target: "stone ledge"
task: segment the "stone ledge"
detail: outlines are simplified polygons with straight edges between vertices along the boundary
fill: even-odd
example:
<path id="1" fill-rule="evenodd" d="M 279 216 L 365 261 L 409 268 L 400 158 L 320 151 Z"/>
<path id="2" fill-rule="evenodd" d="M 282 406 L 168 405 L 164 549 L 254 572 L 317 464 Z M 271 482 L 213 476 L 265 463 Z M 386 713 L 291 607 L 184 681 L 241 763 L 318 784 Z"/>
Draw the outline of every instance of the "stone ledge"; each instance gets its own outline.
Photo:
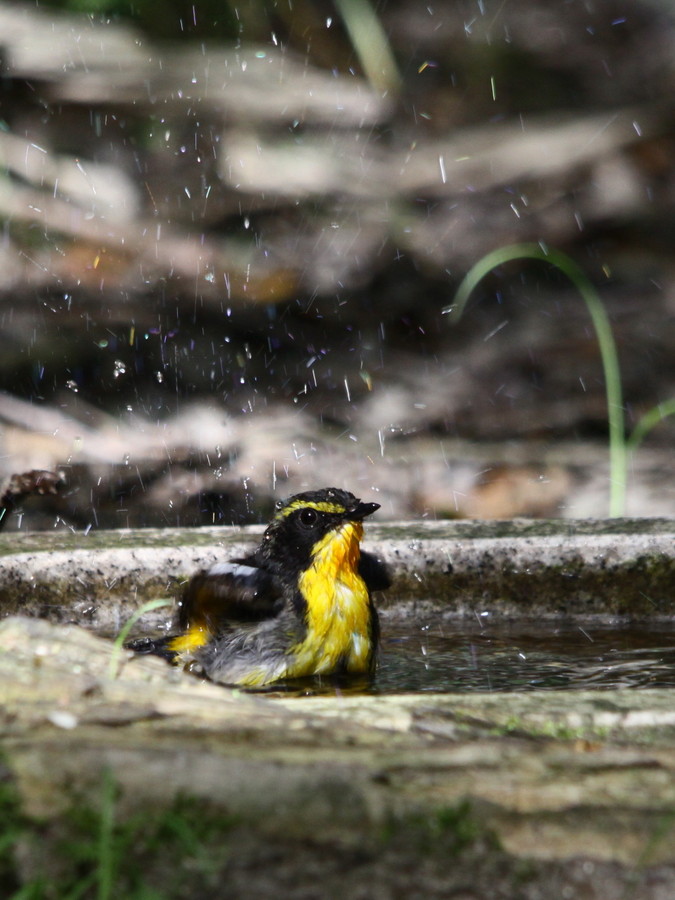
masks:
<path id="1" fill-rule="evenodd" d="M 367 528 L 365 546 L 391 564 L 394 586 L 377 600 L 384 614 L 393 618 L 428 615 L 461 616 L 488 611 L 494 616 L 560 619 L 603 616 L 637 621 L 672 616 L 675 610 L 675 520 L 636 520 L 589 522 L 549 521 L 533 522 L 424 522 L 383 524 Z M 145 600 L 176 597 L 186 579 L 200 567 L 247 552 L 258 540 L 261 527 L 97 532 L 88 534 L 34 534 L 0 537 L 0 605 L 5 614 L 24 613 L 61 621 L 86 622 L 99 629 L 114 630 Z M 164 611 L 147 617 L 149 628 L 167 620 Z"/>
<path id="2" fill-rule="evenodd" d="M 663 690 L 512 694 L 288 697 L 275 694 L 253 695 L 204 683 L 157 660 L 123 655 L 118 671 L 110 678 L 110 643 L 79 628 L 16 616 L 0 623 L 0 680 L 4 687 L 0 719 L 4 765 L 19 790 L 24 815 L 41 820 L 56 820 L 76 802 L 98 805 L 103 769 L 110 771 L 118 787 L 117 815 L 128 818 L 147 808 L 163 808 L 183 794 L 225 810 L 243 828 L 255 828 L 260 840 L 313 841 L 330 853 L 338 847 L 376 848 L 381 830 L 405 839 L 412 822 L 433 821 L 447 810 L 468 810 L 476 833 L 487 836 L 511 858 L 557 862 L 583 857 L 623 866 L 675 865 L 675 843 L 658 828 L 675 811 L 675 727 L 671 692 Z"/>
<path id="3" fill-rule="evenodd" d="M 399 887 L 414 870 L 416 891 L 443 897 L 469 883 L 476 898 L 550 896 L 564 883 L 570 886 L 569 897 L 605 897 L 606 884 L 655 900 L 664 884 L 675 890 L 675 851 L 670 824 L 675 820 L 675 717 L 671 690 L 293 697 L 276 693 L 252 695 L 200 682 L 157 659 L 123 657 L 111 668 L 111 643 L 64 619 L 114 631 L 145 600 L 177 594 L 181 582 L 200 566 L 244 552 L 259 536 L 260 528 L 4 536 L 0 540 L 0 600 L 4 614 L 26 612 L 0 621 L 0 726 L 3 778 L 17 788 L 21 815 L 49 826 L 54 845 L 38 842 L 34 860 L 24 847 L 27 869 L 38 872 L 43 858 L 59 858 L 60 820 L 75 807 L 100 807 L 102 772 L 109 772 L 117 788 L 116 814 L 122 822 L 189 796 L 200 807 L 217 809 L 233 823 L 226 836 L 248 898 L 270 895 L 252 890 L 268 847 L 283 848 L 284 865 L 273 863 L 269 876 L 300 883 L 304 865 L 334 867 L 343 886 L 345 861 L 359 854 L 362 881 Z M 385 617 L 460 616 L 487 609 L 496 616 L 665 618 L 672 615 L 675 598 L 675 521 L 600 522 L 596 523 L 401 523 L 368 528 L 366 546 L 389 560 L 396 582 L 380 599 Z M 520 891 L 526 866 L 532 894 Z"/>

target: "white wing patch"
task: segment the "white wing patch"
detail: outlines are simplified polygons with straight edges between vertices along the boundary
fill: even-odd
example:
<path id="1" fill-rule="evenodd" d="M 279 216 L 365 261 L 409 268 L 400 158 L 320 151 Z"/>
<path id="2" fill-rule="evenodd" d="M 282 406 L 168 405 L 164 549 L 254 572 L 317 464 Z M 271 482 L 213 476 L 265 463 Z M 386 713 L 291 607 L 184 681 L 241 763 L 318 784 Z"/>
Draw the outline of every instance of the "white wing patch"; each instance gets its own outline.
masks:
<path id="1" fill-rule="evenodd" d="M 216 563 L 208 569 L 208 574 L 214 576 L 229 575 L 235 578 L 240 578 L 245 579 L 255 577 L 259 571 L 256 567 L 249 566 L 244 564 L 236 563 Z"/>

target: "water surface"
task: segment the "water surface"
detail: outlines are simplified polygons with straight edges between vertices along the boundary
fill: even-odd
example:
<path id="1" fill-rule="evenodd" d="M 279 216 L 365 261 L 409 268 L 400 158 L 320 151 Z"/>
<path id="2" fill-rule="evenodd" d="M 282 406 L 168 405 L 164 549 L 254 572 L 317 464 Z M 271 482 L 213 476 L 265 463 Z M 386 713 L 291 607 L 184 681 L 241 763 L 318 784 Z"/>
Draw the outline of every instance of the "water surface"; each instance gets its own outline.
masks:
<path id="1" fill-rule="evenodd" d="M 659 623 L 652 627 L 625 625 L 564 625 L 545 623 L 468 623 L 463 621 L 452 624 L 413 625 L 383 623 L 381 660 L 373 689 L 377 693 L 417 691 L 430 692 L 463 692 L 640 688 L 675 688 L 675 625 Z"/>

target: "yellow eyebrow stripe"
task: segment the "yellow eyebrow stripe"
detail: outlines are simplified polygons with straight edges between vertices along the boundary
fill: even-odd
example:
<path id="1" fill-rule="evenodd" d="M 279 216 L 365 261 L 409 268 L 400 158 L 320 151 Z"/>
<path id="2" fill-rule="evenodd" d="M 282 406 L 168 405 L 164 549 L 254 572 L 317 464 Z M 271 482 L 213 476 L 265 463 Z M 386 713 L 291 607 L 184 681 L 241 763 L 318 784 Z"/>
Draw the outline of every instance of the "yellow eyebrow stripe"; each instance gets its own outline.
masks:
<path id="1" fill-rule="evenodd" d="M 285 507 L 276 514 L 275 519 L 282 519 L 298 509 L 306 508 L 310 508 L 320 512 L 335 514 L 344 514 L 346 510 L 342 504 L 336 504 L 325 501 L 315 502 L 303 500 L 298 500 Z"/>

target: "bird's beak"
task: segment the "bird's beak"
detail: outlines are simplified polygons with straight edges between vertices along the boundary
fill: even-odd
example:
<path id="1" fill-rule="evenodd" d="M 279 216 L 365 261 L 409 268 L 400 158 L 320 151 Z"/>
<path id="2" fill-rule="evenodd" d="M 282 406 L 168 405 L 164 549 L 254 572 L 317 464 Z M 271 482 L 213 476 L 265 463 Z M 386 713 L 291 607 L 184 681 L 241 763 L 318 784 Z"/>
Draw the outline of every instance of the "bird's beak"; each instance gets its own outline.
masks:
<path id="1" fill-rule="evenodd" d="M 354 521 L 359 521 L 370 515 L 380 508 L 380 504 L 376 503 L 364 503 L 359 501 L 356 507 L 346 513 L 346 519 Z"/>

